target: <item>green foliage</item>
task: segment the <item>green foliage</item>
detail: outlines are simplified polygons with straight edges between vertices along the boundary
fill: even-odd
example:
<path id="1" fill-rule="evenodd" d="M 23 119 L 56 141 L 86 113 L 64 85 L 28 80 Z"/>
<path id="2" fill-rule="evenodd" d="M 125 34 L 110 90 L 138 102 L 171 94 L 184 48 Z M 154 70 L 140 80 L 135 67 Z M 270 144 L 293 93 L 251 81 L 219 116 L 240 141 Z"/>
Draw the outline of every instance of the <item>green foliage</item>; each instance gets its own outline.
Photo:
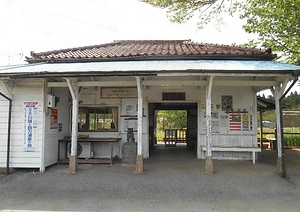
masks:
<path id="1" fill-rule="evenodd" d="M 246 23 L 243 27 L 247 33 L 256 33 L 259 37 L 255 43 L 263 46 L 272 48 L 273 51 L 280 52 L 279 57 L 290 63 L 300 65 L 300 0 L 246 0 L 235 4 L 231 12 L 241 11 L 240 19 L 246 19 Z"/>
<path id="2" fill-rule="evenodd" d="M 186 129 L 187 127 L 187 111 L 185 110 L 161 110 L 157 112 L 157 123 L 156 136 L 157 140 L 163 140 L 164 136 L 164 133 L 165 129 Z"/>
<path id="3" fill-rule="evenodd" d="M 300 94 L 299 94 L 295 91 L 296 92 L 292 92 L 288 97 L 284 98 L 283 103 L 286 108 L 284 109 L 289 110 L 300 110 Z"/>
<path id="4" fill-rule="evenodd" d="M 185 110 L 160 110 L 159 112 L 158 110 L 157 117 L 158 129 L 160 129 L 164 131 L 166 129 L 174 129 L 179 128 L 177 129 L 182 129 L 187 127 L 187 111 Z"/>
<path id="5" fill-rule="evenodd" d="M 300 147 L 300 136 L 298 135 L 284 135 L 284 142 L 285 146 L 292 147 Z"/>
<path id="6" fill-rule="evenodd" d="M 271 111 L 267 111 L 263 112 L 263 120 L 266 121 L 276 122 L 276 116 L 274 111 L 272 109 Z"/>
<path id="7" fill-rule="evenodd" d="M 247 44 L 249 46 L 260 46 L 270 48 L 275 52 L 278 52 L 279 59 L 281 59 L 293 64 L 300 65 L 300 0 L 140 0 L 158 7 L 167 9 L 167 14 L 171 21 L 178 23 L 183 23 L 198 15 L 198 27 L 201 28 L 207 24 L 213 19 L 216 19 L 220 22 L 222 18 L 221 13 L 228 12 L 232 14 L 240 14 L 240 19 L 246 19 L 246 23 L 243 27 L 247 33 L 254 33 L 258 35 L 258 40 L 254 40 Z"/>
<path id="8" fill-rule="evenodd" d="M 231 4 L 226 4 L 226 2 L 232 2 L 232 0 L 140 0 L 143 2 L 149 3 L 156 7 L 167 9 L 167 13 L 170 20 L 177 23 L 183 23 L 193 18 L 195 14 L 198 14 L 199 21 L 198 22 L 198 27 L 201 28 L 205 25 L 209 23 L 214 17 L 220 22 L 222 18 L 220 15 L 221 12 L 228 10 Z"/>

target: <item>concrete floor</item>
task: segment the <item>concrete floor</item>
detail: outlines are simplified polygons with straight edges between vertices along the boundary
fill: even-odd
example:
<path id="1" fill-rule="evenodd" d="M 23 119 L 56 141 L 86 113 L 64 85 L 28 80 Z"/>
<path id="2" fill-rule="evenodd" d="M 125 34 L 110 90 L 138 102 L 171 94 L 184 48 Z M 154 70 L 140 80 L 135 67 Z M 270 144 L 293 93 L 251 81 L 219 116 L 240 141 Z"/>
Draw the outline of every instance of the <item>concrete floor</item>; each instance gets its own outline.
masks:
<path id="1" fill-rule="evenodd" d="M 226 161 L 214 160 L 215 173 L 211 175 L 204 174 L 204 161 L 196 159 L 196 153 L 188 151 L 184 148 L 156 148 L 151 154 L 151 158 L 144 160 L 145 173 L 136 174 L 134 165 L 122 165 L 120 161 L 110 166 L 106 165 L 86 164 L 79 165 L 79 171 L 75 174 L 68 174 L 68 165 L 55 165 L 48 168 L 43 174 L 30 169 L 21 169 L 9 175 L 0 175 L 0 210 L 11 211 L 25 210 L 52 211 L 299 211 L 300 205 L 300 151 L 292 150 L 286 150 L 288 179 L 283 179 L 276 175 L 276 151 L 265 151 L 260 154 L 258 162 L 254 165 L 249 161 Z"/>

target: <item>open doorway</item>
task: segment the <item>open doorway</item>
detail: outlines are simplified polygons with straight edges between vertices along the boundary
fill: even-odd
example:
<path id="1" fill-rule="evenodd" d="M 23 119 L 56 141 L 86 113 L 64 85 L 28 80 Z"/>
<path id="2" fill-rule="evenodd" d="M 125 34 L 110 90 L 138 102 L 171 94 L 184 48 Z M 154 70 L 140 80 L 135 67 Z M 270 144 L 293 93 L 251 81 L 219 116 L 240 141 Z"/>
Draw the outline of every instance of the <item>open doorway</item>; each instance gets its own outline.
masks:
<path id="1" fill-rule="evenodd" d="M 163 152 L 173 152 L 184 151 L 191 155 L 192 153 L 196 158 L 197 130 L 197 103 L 149 103 L 149 119 L 150 157 L 153 156 L 152 152 L 157 152 L 158 149 L 163 150 Z"/>
<path id="2" fill-rule="evenodd" d="M 155 113 L 155 121 L 156 123 L 155 130 L 154 134 L 156 139 L 155 146 L 175 147 L 180 146 L 186 146 L 187 142 L 186 136 L 187 128 L 187 110 L 175 110 L 171 109 L 173 110 L 156 110 Z"/>

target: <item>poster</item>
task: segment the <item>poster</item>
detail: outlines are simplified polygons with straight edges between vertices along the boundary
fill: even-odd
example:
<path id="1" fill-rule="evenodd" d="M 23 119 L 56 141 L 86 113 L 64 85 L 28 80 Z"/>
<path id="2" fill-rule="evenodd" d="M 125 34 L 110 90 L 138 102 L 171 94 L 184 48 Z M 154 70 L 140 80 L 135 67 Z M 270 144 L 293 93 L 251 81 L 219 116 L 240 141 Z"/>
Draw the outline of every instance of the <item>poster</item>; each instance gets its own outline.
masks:
<path id="1" fill-rule="evenodd" d="M 212 120 L 211 123 L 211 132 L 214 133 L 219 133 L 219 120 L 215 119 L 216 120 Z"/>
<path id="2" fill-rule="evenodd" d="M 233 99 L 231 95 L 226 95 L 228 96 L 222 96 L 222 111 L 232 111 L 233 109 Z"/>
<path id="3" fill-rule="evenodd" d="M 137 121 L 138 123 L 138 118 L 136 117 L 128 117 L 123 119 L 125 120 L 123 121 L 124 125 L 123 132 L 127 132 L 128 128 L 133 128 L 133 132 L 137 132 L 138 125 Z"/>
<path id="4" fill-rule="evenodd" d="M 38 137 L 38 102 L 24 102 L 24 151 L 35 152 L 36 150 L 37 141 Z"/>
<path id="5" fill-rule="evenodd" d="M 58 110 L 56 109 L 50 109 L 50 115 L 51 113 L 50 118 L 50 129 L 57 129 L 58 127 Z"/>
<path id="6" fill-rule="evenodd" d="M 230 127 L 230 131 L 241 131 L 242 129 L 242 123 L 241 114 L 230 114 L 230 123 L 229 121 Z"/>
<path id="7" fill-rule="evenodd" d="M 129 116 L 132 115 L 136 114 L 135 105 L 133 104 L 127 104 L 125 107 L 126 112 L 124 113 Z"/>
<path id="8" fill-rule="evenodd" d="M 249 131 L 249 115 L 248 114 L 244 114 L 243 113 L 242 118 L 243 131 Z"/>

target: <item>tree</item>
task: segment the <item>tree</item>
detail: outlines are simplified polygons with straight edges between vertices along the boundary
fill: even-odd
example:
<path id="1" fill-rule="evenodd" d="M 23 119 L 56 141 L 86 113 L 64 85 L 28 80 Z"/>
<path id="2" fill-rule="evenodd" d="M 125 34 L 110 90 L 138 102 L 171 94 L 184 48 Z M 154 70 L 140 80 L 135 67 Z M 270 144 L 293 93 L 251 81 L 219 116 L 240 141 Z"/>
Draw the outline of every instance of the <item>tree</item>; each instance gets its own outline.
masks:
<path id="1" fill-rule="evenodd" d="M 193 18 L 195 14 L 198 14 L 199 21 L 198 22 L 198 28 L 202 28 L 205 25 L 209 23 L 211 19 L 215 18 L 219 21 L 223 18 L 219 15 L 224 11 L 226 11 L 230 8 L 232 0 L 140 0 L 143 2 L 149 3 L 156 7 L 167 9 L 167 13 L 169 18 L 172 22 L 179 23 L 183 23 Z M 225 3 L 229 2 L 229 4 Z"/>
<path id="2" fill-rule="evenodd" d="M 182 129 L 187 127 L 187 114 L 186 110 L 160 110 L 157 115 L 157 119 L 160 124 L 161 128 L 164 131 L 167 127 L 168 129 L 177 128 Z"/>
<path id="3" fill-rule="evenodd" d="M 237 13 L 238 9 L 241 13 L 240 18 L 246 19 L 246 23 L 243 27 L 247 33 L 258 33 L 258 39 L 255 43 L 265 47 L 270 47 L 274 51 L 279 53 L 279 57 L 290 63 L 300 65 L 300 0 L 247 0 L 236 3 L 232 10 Z"/>
<path id="4" fill-rule="evenodd" d="M 246 19 L 246 23 L 243 27 L 247 33 L 258 33 L 258 39 L 249 43 L 248 46 L 258 45 L 264 47 L 270 47 L 273 51 L 278 52 L 278 57 L 290 63 L 300 65 L 300 0 L 140 0 L 149 3 L 157 7 L 165 8 L 171 21 L 179 23 L 183 23 L 191 19 L 197 13 L 199 17 L 198 26 L 200 28 L 209 23 L 211 19 L 215 18 L 220 21 L 222 13 L 229 12 L 232 14 L 240 14 L 240 18 Z"/>

